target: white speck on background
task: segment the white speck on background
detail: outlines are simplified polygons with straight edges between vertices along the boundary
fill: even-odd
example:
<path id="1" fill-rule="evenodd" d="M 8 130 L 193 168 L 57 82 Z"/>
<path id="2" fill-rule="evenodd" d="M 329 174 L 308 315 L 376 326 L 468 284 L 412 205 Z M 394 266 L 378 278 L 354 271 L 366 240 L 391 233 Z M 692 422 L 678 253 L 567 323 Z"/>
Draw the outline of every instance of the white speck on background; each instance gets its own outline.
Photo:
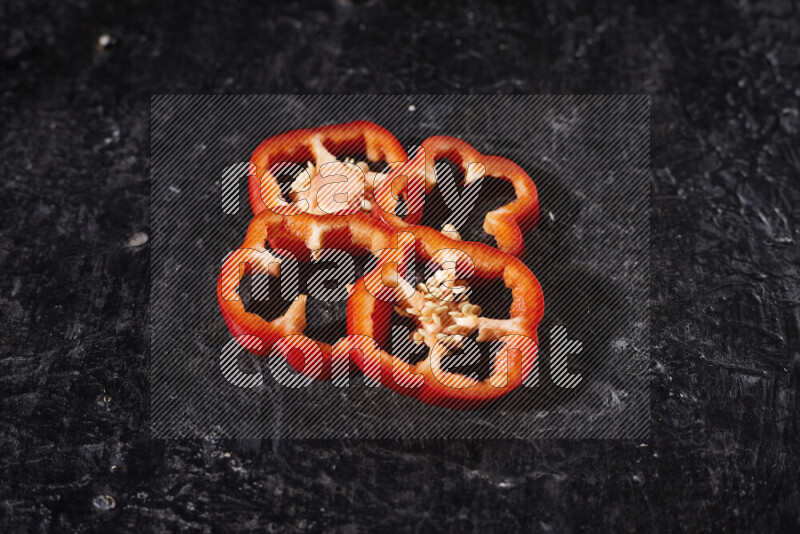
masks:
<path id="1" fill-rule="evenodd" d="M 146 233 L 140 232 L 133 235 L 127 242 L 126 246 L 133 248 L 142 246 L 148 242 L 149 237 Z"/>

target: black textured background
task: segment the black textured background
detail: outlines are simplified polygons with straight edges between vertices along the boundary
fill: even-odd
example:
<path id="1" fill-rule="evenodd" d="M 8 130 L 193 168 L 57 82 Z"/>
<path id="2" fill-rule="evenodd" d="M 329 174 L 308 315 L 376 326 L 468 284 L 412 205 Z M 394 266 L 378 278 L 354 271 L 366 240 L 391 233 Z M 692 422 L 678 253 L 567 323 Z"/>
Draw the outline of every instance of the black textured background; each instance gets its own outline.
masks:
<path id="1" fill-rule="evenodd" d="M 792 2 L 734 2 L 664 6 L 563 2 L 495 7 L 469 2 L 446 8 L 406 2 L 391 8 L 382 2 L 250 7 L 204 0 L 171 7 L 156 2 L 0 2 L 0 164 L 1 174 L 0 279 L 0 530 L 6 532 L 83 530 L 296 531 L 640 531 L 800 531 L 799 445 L 800 371 L 800 232 L 800 8 Z M 150 95 L 179 92 L 652 93 L 652 322 L 653 346 L 651 439 L 646 443 L 619 441 L 526 442 L 152 441 L 147 437 L 148 244 L 136 245 L 149 228 L 148 133 Z M 97 44 L 104 33 L 112 37 L 105 48 Z"/>

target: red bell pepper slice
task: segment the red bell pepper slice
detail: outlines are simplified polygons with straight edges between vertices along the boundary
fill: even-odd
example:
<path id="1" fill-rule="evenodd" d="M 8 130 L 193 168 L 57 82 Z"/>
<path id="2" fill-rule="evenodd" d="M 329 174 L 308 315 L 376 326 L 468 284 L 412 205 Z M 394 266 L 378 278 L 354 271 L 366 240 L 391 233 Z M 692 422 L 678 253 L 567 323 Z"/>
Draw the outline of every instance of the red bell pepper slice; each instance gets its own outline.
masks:
<path id="1" fill-rule="evenodd" d="M 253 152 L 251 163 L 255 165 L 255 172 L 249 176 L 249 201 L 254 215 L 270 210 L 283 215 L 310 214 L 354 213 L 362 210 L 362 201 L 372 193 L 372 187 L 378 174 L 352 163 L 340 162 L 337 157 L 364 153 L 369 161 L 390 164 L 407 161 L 407 155 L 401 144 L 388 130 L 368 121 L 356 121 L 345 123 L 290 131 L 266 139 Z M 280 168 L 288 170 L 285 165 L 292 165 L 291 172 L 297 176 L 298 189 L 293 192 L 293 202 L 287 202 L 283 196 L 276 175 Z M 344 192 L 348 197 L 346 202 L 333 198 Z M 310 161 L 314 162 L 310 172 L 302 168 Z M 345 185 L 326 187 L 330 184 L 345 181 Z"/>
<path id="2" fill-rule="evenodd" d="M 519 387 L 531 372 L 538 352 L 537 328 L 543 316 L 544 302 L 541 287 L 533 274 L 520 260 L 486 245 L 452 239 L 433 229 L 421 226 L 409 226 L 404 230 L 414 234 L 416 241 L 416 253 L 424 259 L 440 265 L 449 261 L 460 263 L 459 254 L 470 266 L 472 284 L 502 280 L 511 291 L 513 300 L 509 311 L 510 319 L 492 319 L 474 316 L 468 313 L 456 318 L 451 327 L 456 331 L 458 322 L 469 330 L 478 330 L 478 342 L 500 340 L 504 345 L 494 354 L 492 374 L 483 381 L 442 370 L 441 361 L 445 354 L 441 345 L 454 339 L 447 334 L 432 347 L 426 359 L 414 365 L 407 364 L 400 358 L 381 349 L 389 335 L 389 319 L 396 302 L 377 299 L 361 279 L 354 286 L 348 301 L 347 314 L 348 337 L 338 342 L 334 348 L 334 355 L 347 355 L 354 360 L 364 373 L 392 390 L 428 404 L 456 409 L 473 409 L 495 401 Z M 402 305 L 415 307 L 414 320 L 422 327 L 432 324 L 424 319 L 426 306 L 438 314 L 446 302 L 426 297 L 420 305 L 422 285 L 411 299 L 398 299 Z"/>
<path id="3" fill-rule="evenodd" d="M 380 252 L 379 261 L 381 283 L 384 279 L 381 271 L 387 263 L 403 263 L 401 255 L 404 249 L 396 248 L 397 234 L 387 226 L 365 214 L 316 216 L 308 214 L 285 217 L 268 210 L 255 217 L 251 222 L 242 246 L 230 254 L 223 264 L 217 283 L 218 302 L 224 319 L 233 337 L 250 336 L 245 348 L 260 356 L 269 356 L 274 347 L 300 372 L 319 379 L 329 379 L 331 375 L 331 345 L 304 337 L 306 295 L 300 295 L 289 307 L 284 315 L 272 321 L 267 321 L 257 314 L 246 311 L 238 292 L 242 279 L 249 274 L 263 274 L 273 277 L 280 277 L 280 261 L 267 250 L 266 243 L 274 234 L 289 239 L 289 245 L 303 248 L 305 255 L 323 248 L 335 248 L 363 254 Z M 261 343 L 252 343 L 252 335 Z"/>
<path id="4" fill-rule="evenodd" d="M 465 186 L 469 186 L 476 177 L 484 176 L 505 180 L 513 185 L 517 197 L 514 201 L 486 214 L 483 225 L 484 232 L 495 237 L 498 249 L 516 257 L 523 257 L 525 250 L 523 235 L 535 226 L 539 213 L 539 201 L 536 187 L 532 179 L 519 165 L 504 157 L 484 155 L 464 141 L 453 137 L 433 136 L 423 141 L 417 155 L 406 164 L 394 167 L 375 193 L 376 202 L 380 207 L 376 214 L 395 229 L 406 229 L 420 220 L 422 215 L 422 202 L 417 201 L 410 205 L 405 220 L 395 214 L 398 193 L 416 200 L 423 185 L 426 193 L 430 192 L 436 182 L 435 162 L 441 159 L 448 159 L 462 168 L 465 176 Z M 477 168 L 470 169 L 471 164 L 483 165 L 483 173 Z"/>

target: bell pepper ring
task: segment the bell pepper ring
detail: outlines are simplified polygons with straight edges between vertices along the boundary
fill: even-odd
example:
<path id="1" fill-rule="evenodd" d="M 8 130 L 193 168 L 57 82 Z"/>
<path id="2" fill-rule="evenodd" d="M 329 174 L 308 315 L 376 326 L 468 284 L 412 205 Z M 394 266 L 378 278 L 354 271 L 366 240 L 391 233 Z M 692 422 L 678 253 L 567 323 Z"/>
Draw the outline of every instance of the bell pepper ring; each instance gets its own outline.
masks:
<path id="1" fill-rule="evenodd" d="M 397 283 L 396 273 L 405 274 L 408 261 L 403 257 L 408 253 L 410 236 L 397 233 L 387 226 L 365 214 L 316 216 L 308 214 L 285 217 L 268 210 L 252 219 L 241 247 L 229 254 L 223 264 L 217 283 L 218 302 L 224 319 L 229 330 L 244 348 L 259 356 L 282 355 L 293 368 L 305 375 L 322 380 L 331 379 L 331 345 L 317 341 L 303 335 L 306 324 L 305 314 L 307 295 L 298 295 L 283 315 L 269 322 L 257 314 L 247 311 L 239 295 L 239 289 L 243 278 L 254 273 L 276 278 L 281 277 L 281 260 L 265 246 L 273 233 L 293 238 L 292 244 L 300 243 L 312 252 L 319 252 L 324 248 L 334 248 L 375 255 L 378 259 L 376 268 L 365 276 L 376 294 L 387 291 L 383 286 L 394 287 Z M 274 248 L 295 255 L 291 250 Z"/>
<path id="2" fill-rule="evenodd" d="M 495 401 L 519 387 L 530 374 L 538 353 L 537 328 L 543 317 L 544 301 L 540 285 L 531 271 L 518 259 L 484 244 L 460 241 L 456 232 L 448 228 L 449 237 L 433 229 L 421 226 L 410 226 L 405 229 L 415 236 L 415 252 L 424 259 L 445 269 L 438 272 L 409 296 L 402 286 L 409 285 L 405 280 L 397 285 L 395 302 L 377 298 L 362 277 L 353 287 L 347 305 L 348 336 L 334 346 L 334 360 L 341 360 L 346 357 L 354 360 L 364 374 L 394 391 L 431 405 L 456 409 L 474 409 Z M 498 341 L 502 344 L 493 356 L 490 376 L 483 380 L 442 369 L 444 360 L 476 330 L 478 343 Z M 393 308 L 397 313 L 412 318 L 418 327 L 410 336 L 413 342 L 429 347 L 428 357 L 414 365 L 381 349 L 389 335 L 389 321 Z M 501 279 L 513 295 L 508 319 L 482 318 L 480 307 L 470 303 L 466 297 L 466 285 L 490 283 Z"/>
<path id="3" fill-rule="evenodd" d="M 408 157 L 401 144 L 388 130 L 368 121 L 356 121 L 307 129 L 294 130 L 271 137 L 259 144 L 250 159 L 256 171 L 250 174 L 248 184 L 249 201 L 254 215 L 270 210 L 282 215 L 295 215 L 305 213 L 318 215 L 333 214 L 347 214 L 372 211 L 373 185 L 386 175 L 370 169 L 367 162 L 339 161 L 338 157 L 363 153 L 371 162 L 389 165 L 407 161 Z M 283 197 L 277 175 L 288 173 L 294 177 L 289 202 Z"/>
<path id="4" fill-rule="evenodd" d="M 486 214 L 483 224 L 483 230 L 494 237 L 499 250 L 517 257 L 523 257 L 525 252 L 524 235 L 535 226 L 539 213 L 539 201 L 536 187 L 532 179 L 519 165 L 504 157 L 484 155 L 463 140 L 447 136 L 432 136 L 423 141 L 420 148 L 411 161 L 391 169 L 387 178 L 379 181 L 374 193 L 375 201 L 381 209 L 377 211 L 377 215 L 395 229 L 405 229 L 421 219 L 424 201 L 419 201 L 419 195 L 423 188 L 427 195 L 437 183 L 436 161 L 446 159 L 461 167 L 464 173 L 464 186 L 468 187 L 482 177 L 492 177 L 509 182 L 514 188 L 516 200 Z M 407 212 L 414 215 L 413 219 L 399 217 L 395 212 L 400 194 L 414 201 L 407 206 Z"/>

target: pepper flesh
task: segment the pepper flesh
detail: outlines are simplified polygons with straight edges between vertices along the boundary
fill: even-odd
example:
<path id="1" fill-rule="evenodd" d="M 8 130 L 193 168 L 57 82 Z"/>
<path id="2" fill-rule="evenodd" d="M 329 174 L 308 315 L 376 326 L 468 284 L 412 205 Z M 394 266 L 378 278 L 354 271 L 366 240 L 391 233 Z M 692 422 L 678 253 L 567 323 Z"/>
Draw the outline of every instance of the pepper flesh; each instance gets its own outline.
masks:
<path id="1" fill-rule="evenodd" d="M 254 215 L 270 210 L 283 215 L 310 214 L 354 213 L 363 209 L 362 201 L 372 194 L 373 183 L 382 176 L 356 163 L 340 162 L 336 157 L 363 153 L 368 160 L 388 164 L 404 162 L 408 159 L 405 151 L 399 141 L 387 130 L 369 121 L 357 121 L 348 123 L 329 125 L 316 128 L 293 130 L 267 139 L 256 148 L 250 160 L 256 170 L 249 178 L 249 201 Z M 306 179 L 296 175 L 296 186 L 292 193 L 292 202 L 287 202 L 283 196 L 276 174 L 281 169 L 287 169 L 286 165 L 292 165 L 293 175 L 308 173 Z M 348 199 L 342 202 L 333 197 L 346 194 Z M 346 182 L 344 185 L 325 188 L 328 184 Z M 303 170 L 305 163 L 314 160 L 313 165 Z M 331 192 L 327 196 L 322 190 Z"/>
<path id="2" fill-rule="evenodd" d="M 402 218 L 395 214 L 398 192 L 414 197 L 407 189 L 414 186 L 419 191 L 423 183 L 426 194 L 435 186 L 437 180 L 435 166 L 436 160 L 447 159 L 461 167 L 464 172 L 464 187 L 468 186 L 481 176 L 492 177 L 508 181 L 514 188 L 516 197 L 514 201 L 486 214 L 483 225 L 484 232 L 495 237 L 498 250 L 522 258 L 525 252 L 524 235 L 535 226 L 539 213 L 538 192 L 532 179 L 519 165 L 504 157 L 484 155 L 463 140 L 446 136 L 432 136 L 422 142 L 421 148 L 412 160 L 405 164 L 393 168 L 386 179 L 382 181 L 375 193 L 376 201 L 381 208 L 377 215 L 395 229 L 407 229 L 409 225 L 418 222 L 422 215 L 422 202 L 414 204 L 408 211 L 415 219 Z M 482 164 L 483 172 L 478 169 L 470 168 L 470 164 Z M 396 176 L 405 176 L 405 181 L 397 181 Z"/>
<path id="3" fill-rule="evenodd" d="M 347 312 L 348 337 L 338 342 L 334 348 L 334 354 L 346 354 L 355 361 L 364 373 L 390 389 L 428 404 L 456 409 L 472 409 L 493 402 L 521 385 L 532 370 L 538 351 L 537 327 L 543 317 L 544 303 L 541 288 L 533 274 L 520 260 L 483 244 L 458 241 L 447 237 L 433 229 L 421 226 L 409 226 L 405 230 L 415 235 L 417 254 L 428 261 L 447 250 L 463 252 L 472 260 L 472 283 L 485 283 L 501 279 L 511 291 L 512 301 L 508 319 L 474 318 L 468 328 L 479 331 L 478 341 L 500 340 L 504 344 L 494 355 L 492 373 L 486 380 L 480 381 L 463 375 L 442 370 L 441 363 L 446 354 L 437 344 L 423 361 L 412 365 L 380 348 L 386 342 L 389 331 L 389 316 L 396 303 L 375 299 L 361 279 L 355 284 L 348 301 Z M 409 299 L 397 299 L 403 304 L 417 305 L 425 297 L 418 292 Z M 450 260 L 440 257 L 435 263 Z"/>
<path id="4" fill-rule="evenodd" d="M 234 336 L 254 335 L 263 341 L 253 352 L 265 355 L 281 340 L 293 340 L 280 345 L 282 353 L 297 370 L 306 373 L 310 363 L 303 357 L 311 343 L 320 348 L 319 357 L 311 366 L 321 368 L 314 378 L 331 378 L 331 362 L 337 355 L 359 353 L 354 362 L 368 375 L 378 369 L 381 384 L 432 405 L 469 409 L 494 401 L 519 386 L 530 373 L 537 353 L 536 329 L 544 312 L 541 288 L 532 273 L 522 263 L 500 251 L 519 256 L 524 254 L 523 234 L 535 225 L 539 209 L 536 188 L 529 176 L 516 164 L 500 156 L 485 156 L 461 140 L 437 135 L 426 139 L 417 155 L 410 161 L 398 141 L 387 130 L 366 121 L 287 132 L 266 140 L 255 151 L 251 160 L 258 172 L 249 179 L 250 204 L 255 216 L 243 245 L 226 260 L 218 281 L 218 295 L 224 318 Z M 424 361 L 412 366 L 378 348 L 385 342 L 394 302 L 377 299 L 363 276 L 350 290 L 347 311 L 348 337 L 331 346 L 304 337 L 306 296 L 301 295 L 280 318 L 270 322 L 246 311 L 236 293 L 243 276 L 251 272 L 280 276 L 279 262 L 266 251 L 265 244 L 290 251 L 303 262 L 323 248 L 336 248 L 359 254 L 392 247 L 398 238 L 393 230 L 411 231 L 416 237 L 415 250 L 427 260 L 445 249 L 460 250 L 474 259 L 473 284 L 502 279 L 513 294 L 509 320 L 480 317 L 480 308 L 466 302 L 455 308 L 444 306 L 453 320 L 421 331 L 419 339 L 432 349 Z M 428 193 L 436 185 L 435 161 L 444 158 L 462 166 L 468 187 L 477 174 L 470 172 L 469 163 L 483 163 L 484 174 L 508 181 L 515 187 L 516 200 L 485 215 L 484 230 L 495 237 L 499 251 L 481 244 L 459 242 L 454 228 L 443 228 L 442 232 L 415 225 L 422 217 L 421 204 L 402 219 L 394 214 L 397 198 L 409 199 L 414 191 Z M 483 382 L 440 368 L 447 351 L 434 341 L 443 333 L 460 330 L 466 334 L 478 330 L 478 341 L 503 340 L 503 347 L 494 355 L 492 375 Z M 281 194 L 275 163 L 301 164 L 310 161 L 309 172 L 293 167 L 294 182 L 289 204 Z M 340 160 L 336 157 L 364 153 L 369 160 L 389 164 L 389 173 L 375 173 L 365 164 Z M 407 309 L 422 310 L 432 293 L 413 292 L 411 296 L 395 299 Z M 344 202 L 323 193 L 331 177 L 343 177 L 347 184 L 335 190 L 348 196 Z M 383 219 L 392 229 L 359 212 L 371 210 L 364 202 L 373 199 L 384 209 L 372 209 L 374 217 Z M 424 382 L 420 388 L 403 387 L 421 376 Z"/>
<path id="5" fill-rule="evenodd" d="M 397 261 L 397 255 L 391 251 L 397 240 L 396 234 L 391 228 L 364 214 L 315 216 L 307 214 L 285 217 L 266 210 L 251 221 L 242 246 L 227 257 L 220 272 L 217 285 L 218 302 L 224 319 L 233 337 L 254 336 L 260 340 L 260 344 L 246 343 L 246 349 L 260 356 L 268 356 L 281 339 L 286 340 L 276 347 L 296 370 L 319 379 L 329 379 L 331 375 L 331 345 L 310 339 L 302 334 L 306 326 L 305 310 L 307 295 L 299 295 L 282 316 L 272 321 L 267 321 L 257 314 L 246 311 L 238 292 L 242 279 L 249 274 L 263 274 L 274 277 L 280 277 L 280 261 L 267 250 L 265 244 L 274 234 L 292 238 L 290 244 L 303 247 L 306 256 L 323 248 L 337 248 L 367 254 L 382 251 L 378 265 L 381 270 L 387 262 Z"/>

